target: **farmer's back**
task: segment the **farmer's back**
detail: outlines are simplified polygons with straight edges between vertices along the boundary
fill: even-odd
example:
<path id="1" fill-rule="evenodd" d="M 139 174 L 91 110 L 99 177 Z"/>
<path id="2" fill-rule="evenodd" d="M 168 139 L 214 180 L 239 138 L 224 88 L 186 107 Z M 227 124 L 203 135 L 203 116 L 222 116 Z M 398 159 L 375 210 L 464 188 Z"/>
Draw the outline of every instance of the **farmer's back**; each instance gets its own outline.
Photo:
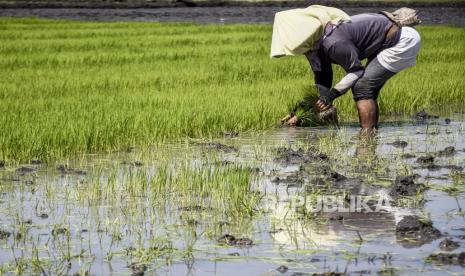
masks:
<path id="1" fill-rule="evenodd" d="M 385 16 L 381 14 L 359 14 L 351 17 L 351 21 L 343 23 L 336 28 L 322 43 L 322 47 L 326 56 L 331 58 L 335 53 L 339 52 L 339 47 L 346 48 L 354 48 L 353 54 L 358 53 L 358 57 L 354 57 L 349 55 L 344 57 L 346 59 L 354 59 L 362 60 L 366 58 L 370 58 L 374 56 L 383 49 L 391 47 L 396 44 L 400 36 L 400 32 L 397 32 L 393 35 L 387 38 L 386 35 L 394 23 Z"/>

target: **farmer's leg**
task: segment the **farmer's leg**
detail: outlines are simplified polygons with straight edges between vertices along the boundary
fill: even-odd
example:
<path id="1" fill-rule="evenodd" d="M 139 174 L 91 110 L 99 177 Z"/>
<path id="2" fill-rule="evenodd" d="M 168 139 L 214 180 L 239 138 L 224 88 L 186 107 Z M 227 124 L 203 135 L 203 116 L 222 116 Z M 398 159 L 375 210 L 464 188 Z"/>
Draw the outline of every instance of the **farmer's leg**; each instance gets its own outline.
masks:
<path id="1" fill-rule="evenodd" d="M 386 69 L 378 62 L 377 58 L 374 58 L 366 67 L 364 75 L 357 81 L 352 89 L 354 99 L 357 104 L 357 108 L 359 116 L 360 126 L 365 129 L 376 128 L 378 123 L 379 111 L 377 100 L 379 93 L 385 82 L 395 74 L 392 72 Z"/>
<path id="2" fill-rule="evenodd" d="M 376 112 L 377 114 L 376 105 L 376 101 L 372 99 L 361 99 L 357 101 L 357 107 L 359 118 L 359 120 L 361 128 L 366 129 L 371 129 L 376 127 L 377 120 L 376 119 L 377 117 Z"/>

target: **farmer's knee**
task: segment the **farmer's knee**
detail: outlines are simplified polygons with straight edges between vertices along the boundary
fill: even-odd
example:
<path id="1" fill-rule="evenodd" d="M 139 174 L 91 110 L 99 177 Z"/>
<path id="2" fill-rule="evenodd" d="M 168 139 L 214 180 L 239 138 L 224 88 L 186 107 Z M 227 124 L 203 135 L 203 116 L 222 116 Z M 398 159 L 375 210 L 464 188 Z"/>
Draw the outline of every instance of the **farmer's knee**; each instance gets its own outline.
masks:
<path id="1" fill-rule="evenodd" d="M 374 89 L 373 85 L 372 85 L 370 80 L 362 77 L 362 78 L 358 80 L 352 88 L 353 97 L 355 101 L 357 101 L 367 99 L 371 99 L 375 100 L 377 95 L 376 94 L 376 89 Z"/>

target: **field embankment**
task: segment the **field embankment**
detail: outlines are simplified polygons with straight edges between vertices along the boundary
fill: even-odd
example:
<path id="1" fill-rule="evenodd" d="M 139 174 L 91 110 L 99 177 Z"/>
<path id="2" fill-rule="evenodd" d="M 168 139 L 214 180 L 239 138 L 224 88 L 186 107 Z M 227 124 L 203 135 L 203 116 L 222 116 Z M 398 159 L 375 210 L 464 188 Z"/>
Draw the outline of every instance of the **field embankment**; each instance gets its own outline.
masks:
<path id="1" fill-rule="evenodd" d="M 172 139 L 216 136 L 225 131 L 261 130 L 275 126 L 277 121 L 304 92 L 304 88 L 313 83 L 313 78 L 306 60 L 301 57 L 270 60 L 268 56 L 272 27 L 268 25 L 218 25 L 139 23 L 103 23 L 47 20 L 27 18 L 0 18 L 0 64 L 2 71 L 0 82 L 0 126 L 0 159 L 8 162 L 26 160 L 33 158 L 45 159 L 67 156 L 81 152 L 104 152 L 124 149 L 132 145 L 147 145 Z M 387 83 L 381 95 L 381 111 L 383 115 L 394 113 L 409 113 L 424 108 L 446 108 L 464 102 L 465 28 L 440 26 L 423 26 L 418 28 L 422 36 L 422 46 L 417 66 L 400 73 Z M 350 93 L 335 102 L 345 121 L 356 118 L 352 99 Z M 342 76 L 342 71 L 337 69 L 336 80 Z"/>
<path id="2" fill-rule="evenodd" d="M 317 3 L 315 1 L 303 0 L 0 0 L 0 7 L 3 8 L 155 8 L 178 7 L 225 7 L 246 6 L 250 7 L 257 6 L 263 7 L 268 6 L 293 6 L 298 7 L 311 5 Z M 444 0 L 347 0 L 321 0 L 316 4 L 340 7 L 370 7 L 387 6 L 396 7 L 400 6 L 423 7 L 465 7 L 465 0 L 454 0 L 450 1 Z"/>

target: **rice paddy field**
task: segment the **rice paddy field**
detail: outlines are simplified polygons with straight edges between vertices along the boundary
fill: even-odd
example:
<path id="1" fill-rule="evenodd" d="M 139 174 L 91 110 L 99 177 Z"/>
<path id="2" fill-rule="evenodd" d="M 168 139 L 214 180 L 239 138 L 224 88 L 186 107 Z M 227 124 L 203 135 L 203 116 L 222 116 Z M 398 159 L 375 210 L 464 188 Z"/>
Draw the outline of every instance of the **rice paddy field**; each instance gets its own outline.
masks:
<path id="1" fill-rule="evenodd" d="M 152 23 L 100 23 L 46 20 L 27 18 L 1 18 L 0 46 L 2 75 L 0 85 L 1 100 L 0 105 L 2 131 L 0 135 L 0 159 L 9 162 L 56 158 L 84 152 L 109 152 L 137 145 L 149 145 L 163 141 L 191 137 L 215 137 L 225 131 L 240 131 L 271 129 L 314 81 L 308 64 L 304 57 L 285 58 L 274 60 L 269 59 L 271 25 L 208 25 Z M 393 113 L 409 114 L 422 109 L 447 109 L 463 101 L 465 46 L 465 28 L 428 26 L 419 28 L 423 43 L 417 66 L 401 73 L 389 81 L 382 94 L 380 102 L 382 115 Z M 355 121 L 355 109 L 350 95 L 346 95 L 336 103 L 342 118 Z M 343 76 L 338 69 L 335 79 Z"/>
<path id="2" fill-rule="evenodd" d="M 456 26 L 418 26 L 423 45 L 416 66 L 396 75 L 383 89 L 380 101 L 382 124 L 376 136 L 368 139 L 358 135 L 356 111 L 350 93 L 335 101 L 342 123 L 340 127 L 278 128 L 279 121 L 312 86 L 313 77 L 305 57 L 294 57 L 271 60 L 269 54 L 272 26 L 253 24 L 211 24 L 132 22 L 92 22 L 27 18 L 0 17 L 0 161 L 0 275 L 364 275 L 462 275 L 465 264 L 465 116 L 463 110 L 465 75 L 465 28 Z M 336 80 L 344 73 L 335 66 Z"/>

